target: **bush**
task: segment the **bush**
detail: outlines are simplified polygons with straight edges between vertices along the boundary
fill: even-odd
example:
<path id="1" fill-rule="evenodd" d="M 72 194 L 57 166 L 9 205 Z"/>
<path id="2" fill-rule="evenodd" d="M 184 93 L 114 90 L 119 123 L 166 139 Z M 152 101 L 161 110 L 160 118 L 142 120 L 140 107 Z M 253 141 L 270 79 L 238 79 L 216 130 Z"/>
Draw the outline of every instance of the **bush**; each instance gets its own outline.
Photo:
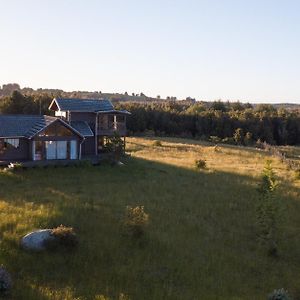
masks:
<path id="1" fill-rule="evenodd" d="M 275 193 L 278 185 L 275 174 L 271 165 L 271 161 L 267 161 L 264 169 L 262 175 L 258 188 L 259 195 L 257 209 L 257 218 L 259 229 L 259 237 L 261 241 L 267 248 L 268 254 L 272 256 L 277 256 L 278 233 L 279 229 L 279 223 L 281 216 L 280 203 L 278 198 Z"/>
<path id="2" fill-rule="evenodd" d="M 292 299 L 289 294 L 288 291 L 287 291 L 282 288 L 282 289 L 275 290 L 268 296 L 268 300 L 292 300 Z"/>
<path id="3" fill-rule="evenodd" d="M 12 285 L 12 281 L 9 273 L 2 267 L 0 267 L 0 296 L 2 295 L 6 295 L 10 290 Z"/>
<path id="4" fill-rule="evenodd" d="M 149 215 L 144 212 L 144 206 L 137 206 L 135 207 L 127 206 L 126 209 L 124 221 L 124 225 L 126 229 L 127 233 L 137 238 L 142 236 L 144 234 L 146 226 L 148 225 L 149 219 Z"/>
<path id="5" fill-rule="evenodd" d="M 205 169 L 206 167 L 206 161 L 202 159 L 199 159 L 195 161 L 195 165 L 196 169 Z"/>
<path id="6" fill-rule="evenodd" d="M 161 141 L 157 140 L 156 139 L 153 143 L 153 146 L 160 147 L 162 147 L 162 145 Z"/>
<path id="7" fill-rule="evenodd" d="M 67 227 L 63 225 L 61 225 L 57 227 L 53 229 L 52 228 L 51 235 L 55 238 L 53 239 L 48 241 L 47 244 L 47 248 L 51 249 L 55 249 L 59 247 L 60 246 L 62 246 L 69 249 L 74 248 L 78 245 L 78 240 L 77 236 L 72 227 Z"/>
<path id="8" fill-rule="evenodd" d="M 227 137 L 221 140 L 223 141 L 220 141 L 224 144 L 235 145 L 236 144 L 234 138 L 232 137 Z"/>
<path id="9" fill-rule="evenodd" d="M 210 136 L 209 139 L 210 142 L 215 143 L 220 143 L 222 141 L 221 138 L 220 138 L 217 136 Z"/>
<path id="10" fill-rule="evenodd" d="M 105 150 L 110 154 L 113 161 L 116 162 L 120 161 L 121 156 L 124 155 L 125 151 L 125 146 L 124 142 L 120 136 L 115 131 L 114 136 L 110 137 L 107 138 L 107 141 L 104 147 Z"/>

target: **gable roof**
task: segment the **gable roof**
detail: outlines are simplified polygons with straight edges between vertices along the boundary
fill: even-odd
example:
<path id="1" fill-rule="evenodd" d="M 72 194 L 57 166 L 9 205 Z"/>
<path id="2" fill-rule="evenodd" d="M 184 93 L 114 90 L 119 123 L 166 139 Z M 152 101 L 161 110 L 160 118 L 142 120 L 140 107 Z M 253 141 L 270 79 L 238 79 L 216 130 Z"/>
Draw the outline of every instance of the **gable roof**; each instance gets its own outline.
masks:
<path id="1" fill-rule="evenodd" d="M 112 104 L 109 100 L 101 99 L 87 99 L 67 98 L 54 98 L 49 107 L 50 110 L 56 110 L 52 108 L 54 108 L 55 104 L 59 110 L 62 111 L 68 111 L 87 112 L 91 112 L 106 111 L 113 110 L 114 108 Z"/>
<path id="2" fill-rule="evenodd" d="M 58 118 L 44 115 L 45 116 L 35 115 L 0 115 L 0 137 L 9 138 L 9 137 L 14 138 L 21 138 L 19 137 L 31 138 L 56 121 L 58 121 L 62 123 L 78 135 L 84 137 L 81 133 L 71 126 L 65 122 Z"/>

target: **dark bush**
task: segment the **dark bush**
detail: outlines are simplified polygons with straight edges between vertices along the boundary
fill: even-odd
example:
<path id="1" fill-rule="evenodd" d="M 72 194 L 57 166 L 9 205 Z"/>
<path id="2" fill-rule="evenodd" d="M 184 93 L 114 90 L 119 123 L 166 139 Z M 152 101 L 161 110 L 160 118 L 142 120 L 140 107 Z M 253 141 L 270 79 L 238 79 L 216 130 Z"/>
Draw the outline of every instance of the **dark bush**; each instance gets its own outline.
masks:
<path id="1" fill-rule="evenodd" d="M 195 165 L 196 169 L 205 169 L 206 167 L 206 161 L 202 159 L 199 159 L 195 161 Z"/>
<path id="2" fill-rule="evenodd" d="M 144 212 L 144 206 L 138 206 L 134 207 L 128 206 L 127 205 L 124 220 L 124 225 L 127 233 L 136 238 L 140 237 L 145 233 L 145 229 L 148 224 L 149 220 L 149 215 Z"/>
<path id="3" fill-rule="evenodd" d="M 11 288 L 12 284 L 12 282 L 10 274 L 1 266 L 0 269 L 0 296 L 3 296 L 8 294 Z"/>
<path id="4" fill-rule="evenodd" d="M 61 246 L 70 249 L 75 248 L 78 244 L 78 240 L 77 236 L 72 227 L 67 227 L 63 225 L 61 225 L 57 227 L 53 229 L 52 228 L 51 235 L 55 238 L 53 239 L 48 241 L 47 244 L 47 248 L 51 249 L 55 249 Z"/>
<path id="5" fill-rule="evenodd" d="M 288 291 L 287 291 L 282 288 L 282 289 L 275 290 L 268 296 L 268 300 L 292 300 L 292 299 L 289 294 Z"/>
<path id="6" fill-rule="evenodd" d="M 157 140 L 156 139 L 153 143 L 153 146 L 160 147 L 162 147 L 162 145 L 161 141 Z"/>

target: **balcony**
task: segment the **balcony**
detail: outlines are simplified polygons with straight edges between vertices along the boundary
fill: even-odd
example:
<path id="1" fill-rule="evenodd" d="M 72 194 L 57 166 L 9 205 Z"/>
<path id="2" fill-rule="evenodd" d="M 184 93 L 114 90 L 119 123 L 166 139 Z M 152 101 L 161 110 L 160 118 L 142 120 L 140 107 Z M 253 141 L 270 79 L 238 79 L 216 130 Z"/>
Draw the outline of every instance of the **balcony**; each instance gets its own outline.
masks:
<path id="1" fill-rule="evenodd" d="M 124 122 L 110 122 L 106 124 L 98 124 L 97 136 L 98 135 L 105 135 L 110 136 L 115 134 L 116 133 L 120 135 L 121 136 L 125 136 L 126 134 L 126 123 Z"/>

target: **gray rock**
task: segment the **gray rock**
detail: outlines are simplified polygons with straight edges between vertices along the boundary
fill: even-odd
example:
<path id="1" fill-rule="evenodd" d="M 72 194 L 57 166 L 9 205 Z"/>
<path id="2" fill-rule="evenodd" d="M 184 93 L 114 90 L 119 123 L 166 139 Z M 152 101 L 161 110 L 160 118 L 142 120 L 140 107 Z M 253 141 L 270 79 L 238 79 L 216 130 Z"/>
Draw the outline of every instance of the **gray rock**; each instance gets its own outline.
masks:
<path id="1" fill-rule="evenodd" d="M 123 162 L 119 161 L 117 163 L 118 166 L 125 166 L 125 164 Z"/>
<path id="2" fill-rule="evenodd" d="M 40 230 L 34 231 L 24 236 L 21 240 L 21 245 L 24 249 L 37 251 L 41 251 L 46 249 L 46 245 L 45 245 L 47 241 L 54 239 L 54 238 L 51 234 L 51 229 L 42 229 L 44 230 Z"/>

